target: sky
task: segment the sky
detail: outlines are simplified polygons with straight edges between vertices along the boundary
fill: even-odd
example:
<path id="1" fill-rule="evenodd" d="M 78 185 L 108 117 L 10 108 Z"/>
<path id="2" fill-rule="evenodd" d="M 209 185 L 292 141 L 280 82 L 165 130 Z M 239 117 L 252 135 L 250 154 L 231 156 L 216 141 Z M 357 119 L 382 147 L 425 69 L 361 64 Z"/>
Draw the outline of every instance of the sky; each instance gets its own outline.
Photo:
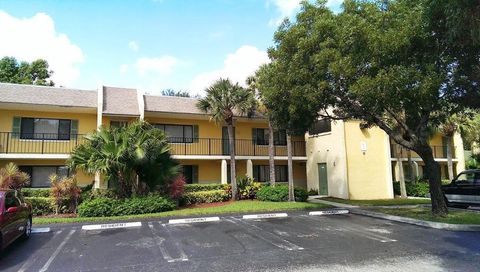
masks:
<path id="1" fill-rule="evenodd" d="M 158 94 L 165 89 L 183 90 L 194 94 L 203 94 L 204 89 L 220 77 L 229 78 L 234 82 L 244 83 L 247 76 L 252 75 L 260 65 L 268 62 L 267 49 L 273 45 L 273 34 L 284 17 L 293 18 L 299 9 L 299 0 L 130 0 L 118 1 L 108 0 L 98 1 L 90 0 L 78 1 L 30 0 L 18 1 L 0 0 L 0 57 L 11 56 L 23 61 L 32 61 L 39 58 L 46 59 L 54 72 L 53 79 L 57 86 L 94 90 L 100 85 L 135 88 L 149 94 Z M 336 12 L 341 9 L 341 0 L 329 0 L 326 5 Z"/>

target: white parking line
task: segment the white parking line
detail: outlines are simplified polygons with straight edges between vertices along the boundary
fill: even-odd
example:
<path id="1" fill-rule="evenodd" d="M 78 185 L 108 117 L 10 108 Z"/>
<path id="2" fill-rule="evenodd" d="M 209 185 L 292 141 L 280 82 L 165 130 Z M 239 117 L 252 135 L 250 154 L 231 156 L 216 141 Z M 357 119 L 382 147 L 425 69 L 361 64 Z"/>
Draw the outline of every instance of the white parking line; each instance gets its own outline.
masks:
<path id="1" fill-rule="evenodd" d="M 220 221 L 220 218 L 218 217 L 203 217 L 199 218 L 195 218 L 177 219 L 171 219 L 169 220 L 169 224 L 183 224 L 194 223 L 209 222 Z"/>
<path id="2" fill-rule="evenodd" d="M 39 272 L 43 272 L 47 271 L 47 270 L 53 261 L 71 237 L 76 230 L 74 229 L 72 229 L 66 237 L 53 253 L 44 265 L 39 271 Z"/>
<path id="3" fill-rule="evenodd" d="M 288 214 L 286 213 L 273 213 L 269 214 L 259 214 L 243 215 L 242 219 L 258 219 L 275 218 L 279 218 L 288 217 Z"/>
<path id="4" fill-rule="evenodd" d="M 350 212 L 347 210 L 327 210 L 325 211 L 315 211 L 309 212 L 309 215 L 334 215 L 343 214 L 347 214 Z"/>
<path id="5" fill-rule="evenodd" d="M 38 255 L 33 255 L 32 257 L 28 258 L 29 259 L 25 262 L 23 264 L 18 271 L 19 272 L 24 272 L 28 270 L 32 265 L 34 263 L 37 261 Z M 56 231 L 50 241 L 56 238 L 59 234 L 63 232 L 63 230 L 59 230 L 57 231 Z M 47 246 L 45 243 L 39 250 L 41 253 L 42 249 L 43 249 L 47 247 Z"/>
<path id="6" fill-rule="evenodd" d="M 32 228 L 31 233 L 33 234 L 42 233 L 46 233 L 50 232 L 50 228 L 48 227 L 44 228 Z"/>
<path id="7" fill-rule="evenodd" d="M 122 228 L 141 227 L 143 223 L 139 222 L 128 222 L 126 223 L 116 223 L 108 224 L 88 225 L 84 225 L 82 226 L 82 230 L 93 230 L 112 229 Z"/>

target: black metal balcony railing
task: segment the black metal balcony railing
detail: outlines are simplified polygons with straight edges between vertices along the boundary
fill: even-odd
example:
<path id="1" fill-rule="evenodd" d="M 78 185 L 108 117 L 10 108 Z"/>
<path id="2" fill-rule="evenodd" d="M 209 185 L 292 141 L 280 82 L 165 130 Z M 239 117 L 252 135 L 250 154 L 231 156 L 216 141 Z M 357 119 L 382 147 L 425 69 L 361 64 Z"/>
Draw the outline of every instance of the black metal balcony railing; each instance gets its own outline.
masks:
<path id="1" fill-rule="evenodd" d="M 408 151 L 405 147 L 401 147 L 397 144 L 392 144 L 390 145 L 391 151 L 391 155 L 392 159 L 397 157 L 397 153 L 400 152 L 400 157 L 403 158 L 407 158 L 408 156 Z M 439 159 L 446 159 L 447 157 L 447 146 L 439 146 L 433 145 L 435 146 L 431 146 L 434 157 L 434 158 Z M 414 158 L 420 158 L 420 156 L 416 153 L 412 151 L 411 152 L 411 157 Z M 452 152 L 452 158 L 456 158 L 456 148 L 454 145 Z"/>
<path id="2" fill-rule="evenodd" d="M 84 135 L 78 134 L 56 134 L 42 133 L 32 134 L 5 132 L 0 132 L 0 154 L 67 154 L 71 152 L 75 146 L 84 141 Z M 169 137 L 168 139 L 171 145 L 171 153 L 175 155 L 203 155 L 207 156 L 222 155 L 230 155 L 228 139 L 212 138 L 179 138 Z M 239 156 L 268 156 L 268 144 L 264 145 L 260 145 L 251 139 L 235 139 L 235 153 Z M 306 148 L 305 141 L 292 141 L 292 152 L 293 156 L 306 156 Z M 283 145 L 275 145 L 274 150 L 275 156 L 287 156 L 287 148 Z"/>

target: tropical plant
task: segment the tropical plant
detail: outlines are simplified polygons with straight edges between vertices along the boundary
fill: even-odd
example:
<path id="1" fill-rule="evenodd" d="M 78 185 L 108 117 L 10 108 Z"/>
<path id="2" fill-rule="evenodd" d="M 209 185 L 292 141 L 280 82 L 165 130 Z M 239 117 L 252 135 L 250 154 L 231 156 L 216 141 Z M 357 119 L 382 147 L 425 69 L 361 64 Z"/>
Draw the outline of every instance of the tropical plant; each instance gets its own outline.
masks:
<path id="1" fill-rule="evenodd" d="M 110 187 L 116 188 L 120 197 L 124 198 L 134 194 L 143 195 L 152 190 L 164 189 L 167 182 L 177 175 L 179 168 L 178 164 L 170 157 L 170 147 L 163 132 L 143 121 L 136 121 L 125 127 L 117 128 L 101 128 L 97 131 L 85 137 L 85 142 L 74 149 L 69 160 L 69 165 L 73 171 L 78 169 L 92 175 L 99 173 L 103 174 Z"/>
<path id="2" fill-rule="evenodd" d="M 448 211 L 441 187 L 440 167 L 429 144 L 428 130 L 430 126 L 442 124 L 446 117 L 446 113 L 453 114 L 467 107 L 480 107 L 479 77 L 480 37 L 479 30 L 480 22 L 476 20 L 480 3 L 476 1 L 463 1 L 459 0 L 443 1 L 426 0 L 418 1 L 345 1 L 342 12 L 335 13 L 328 9 L 325 1 L 303 1 L 301 9 L 293 22 L 286 20 L 274 35 L 274 47 L 268 51 L 272 61 L 268 66 L 268 91 L 275 94 L 267 97 L 267 107 L 282 116 L 291 116 L 283 120 L 287 127 L 305 130 L 320 116 L 333 119 L 361 120 L 364 128 L 376 126 L 383 130 L 397 143 L 417 153 L 425 164 L 425 172 L 428 177 L 434 215 L 445 216 Z"/>
<path id="3" fill-rule="evenodd" d="M 53 174 L 49 177 L 51 185 L 50 190 L 50 196 L 53 200 L 55 208 L 55 214 L 58 214 L 61 209 L 63 201 L 63 188 L 61 179 L 55 174 Z"/>
<path id="4" fill-rule="evenodd" d="M 242 199 L 255 199 L 257 191 L 261 188 L 262 184 L 258 182 L 256 182 L 253 178 L 246 176 L 242 177 L 239 177 L 237 181 L 238 190 L 239 198 Z"/>
<path id="5" fill-rule="evenodd" d="M 170 184 L 169 187 L 169 196 L 173 199 L 180 199 L 184 193 L 185 191 L 186 180 L 184 176 L 182 175 L 177 175 Z"/>
<path id="6" fill-rule="evenodd" d="M 27 173 L 20 171 L 17 165 L 13 163 L 8 163 L 4 168 L 0 168 L 0 188 L 12 189 L 17 190 L 29 185 L 30 181 L 30 177 Z"/>
<path id="7" fill-rule="evenodd" d="M 250 116 L 256 104 L 253 93 L 240 86 L 238 83 L 234 84 L 228 79 L 223 79 L 221 78 L 206 89 L 206 97 L 202 98 L 198 101 L 197 106 L 200 110 L 210 115 L 210 120 L 218 124 L 223 123 L 227 125 L 229 141 L 230 164 L 232 191 L 232 197 L 235 201 L 238 197 L 237 194 L 236 175 L 234 134 L 233 130 L 235 117 L 239 115 Z"/>

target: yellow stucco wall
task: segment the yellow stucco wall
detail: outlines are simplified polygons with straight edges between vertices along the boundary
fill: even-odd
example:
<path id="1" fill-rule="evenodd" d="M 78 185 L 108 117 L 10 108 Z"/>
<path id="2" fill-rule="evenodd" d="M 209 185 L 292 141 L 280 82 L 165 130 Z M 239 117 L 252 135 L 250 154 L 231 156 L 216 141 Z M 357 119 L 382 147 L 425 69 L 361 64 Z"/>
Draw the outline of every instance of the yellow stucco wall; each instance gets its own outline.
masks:
<path id="1" fill-rule="evenodd" d="M 347 164 L 347 168 L 349 195 L 349 199 L 385 199 L 392 198 L 393 194 L 391 176 L 391 167 L 388 138 L 384 131 L 376 127 L 361 130 L 359 126 L 360 121 L 346 121 L 345 125 Z M 366 145 L 366 151 L 361 150 L 361 144 Z"/>

